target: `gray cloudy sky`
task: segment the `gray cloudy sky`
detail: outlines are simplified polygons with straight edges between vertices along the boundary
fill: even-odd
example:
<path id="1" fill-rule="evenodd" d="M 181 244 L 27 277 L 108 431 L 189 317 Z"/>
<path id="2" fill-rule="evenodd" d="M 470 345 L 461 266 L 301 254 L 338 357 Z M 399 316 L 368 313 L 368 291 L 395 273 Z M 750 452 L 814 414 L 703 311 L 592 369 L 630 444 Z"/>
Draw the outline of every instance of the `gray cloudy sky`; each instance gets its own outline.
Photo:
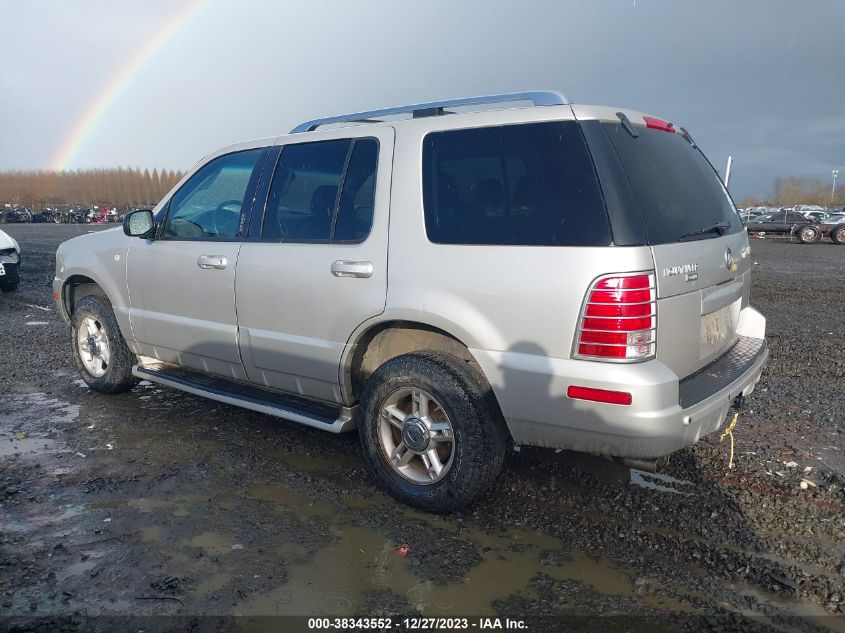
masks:
<path id="1" fill-rule="evenodd" d="M 68 165 L 73 168 L 117 165 L 185 169 L 222 144 L 284 132 L 302 120 L 317 116 L 434 99 L 539 88 L 560 90 L 575 102 L 624 106 L 661 116 L 686 126 L 720 170 L 730 152 L 735 158 L 731 190 L 736 197 L 767 194 L 778 175 L 812 176 L 830 182 L 831 169 L 845 167 L 845 0 L 680 0 L 528 1 L 317 1 L 201 0 L 193 17 L 140 68 L 99 117 Z M 190 2 L 155 0 L 116 2 L 109 0 L 40 1 L 0 0 L 0 169 L 51 168 L 68 137 L 129 60 Z"/>

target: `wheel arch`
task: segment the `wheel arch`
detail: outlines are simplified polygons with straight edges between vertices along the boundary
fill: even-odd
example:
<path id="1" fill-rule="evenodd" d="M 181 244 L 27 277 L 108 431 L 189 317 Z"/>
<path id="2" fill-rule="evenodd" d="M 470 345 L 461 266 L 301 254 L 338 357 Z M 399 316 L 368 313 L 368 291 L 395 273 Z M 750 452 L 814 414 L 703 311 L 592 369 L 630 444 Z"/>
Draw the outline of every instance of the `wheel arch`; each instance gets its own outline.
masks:
<path id="1" fill-rule="evenodd" d="M 349 403 L 357 401 L 369 376 L 380 366 L 389 360 L 400 355 L 416 351 L 435 351 L 447 353 L 466 362 L 478 364 L 467 343 L 453 333 L 442 328 L 416 321 L 404 319 L 387 319 L 367 324 L 352 336 L 342 359 L 340 369 L 343 400 Z"/>
<path id="2" fill-rule="evenodd" d="M 65 312 L 68 317 L 72 316 L 74 310 L 79 303 L 85 296 L 94 295 L 99 295 L 109 299 L 108 295 L 102 285 L 95 279 L 86 275 L 80 274 L 73 274 L 63 281 L 61 292 L 61 303 Z"/>

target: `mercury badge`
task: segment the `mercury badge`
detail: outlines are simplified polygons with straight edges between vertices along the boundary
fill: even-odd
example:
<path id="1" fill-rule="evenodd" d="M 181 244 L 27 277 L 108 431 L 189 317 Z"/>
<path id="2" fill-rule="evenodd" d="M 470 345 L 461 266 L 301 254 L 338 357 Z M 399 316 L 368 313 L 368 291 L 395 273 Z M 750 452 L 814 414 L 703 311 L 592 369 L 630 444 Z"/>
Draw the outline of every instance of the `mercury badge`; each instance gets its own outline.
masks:
<path id="1" fill-rule="evenodd" d="M 737 261 L 733 258 L 732 253 L 730 247 L 726 247 L 725 254 L 725 262 L 727 270 L 734 273 L 737 269 Z"/>

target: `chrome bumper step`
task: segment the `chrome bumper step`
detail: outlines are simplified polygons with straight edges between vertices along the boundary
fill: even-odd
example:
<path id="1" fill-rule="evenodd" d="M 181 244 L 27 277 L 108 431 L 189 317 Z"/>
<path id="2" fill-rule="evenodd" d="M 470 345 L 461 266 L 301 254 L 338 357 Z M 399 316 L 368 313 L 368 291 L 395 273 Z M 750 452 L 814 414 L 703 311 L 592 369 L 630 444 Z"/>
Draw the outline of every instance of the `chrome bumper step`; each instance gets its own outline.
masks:
<path id="1" fill-rule="evenodd" d="M 346 407 L 322 403 L 294 395 L 284 394 L 241 382 L 205 374 L 165 363 L 147 363 L 134 365 L 132 372 L 138 378 L 225 403 L 296 422 L 335 433 L 345 432 L 355 428 L 354 411 L 355 407 Z"/>

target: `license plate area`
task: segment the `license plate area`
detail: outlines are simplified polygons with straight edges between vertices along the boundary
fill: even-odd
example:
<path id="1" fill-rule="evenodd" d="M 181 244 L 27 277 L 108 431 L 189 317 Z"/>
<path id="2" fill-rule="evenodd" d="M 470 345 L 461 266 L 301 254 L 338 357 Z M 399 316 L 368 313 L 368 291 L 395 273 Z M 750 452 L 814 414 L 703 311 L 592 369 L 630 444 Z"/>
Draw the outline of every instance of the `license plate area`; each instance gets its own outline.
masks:
<path id="1" fill-rule="evenodd" d="M 730 304 L 701 317 L 699 344 L 699 359 L 705 361 L 714 358 L 729 347 L 734 342 L 741 308 L 741 298 Z"/>

